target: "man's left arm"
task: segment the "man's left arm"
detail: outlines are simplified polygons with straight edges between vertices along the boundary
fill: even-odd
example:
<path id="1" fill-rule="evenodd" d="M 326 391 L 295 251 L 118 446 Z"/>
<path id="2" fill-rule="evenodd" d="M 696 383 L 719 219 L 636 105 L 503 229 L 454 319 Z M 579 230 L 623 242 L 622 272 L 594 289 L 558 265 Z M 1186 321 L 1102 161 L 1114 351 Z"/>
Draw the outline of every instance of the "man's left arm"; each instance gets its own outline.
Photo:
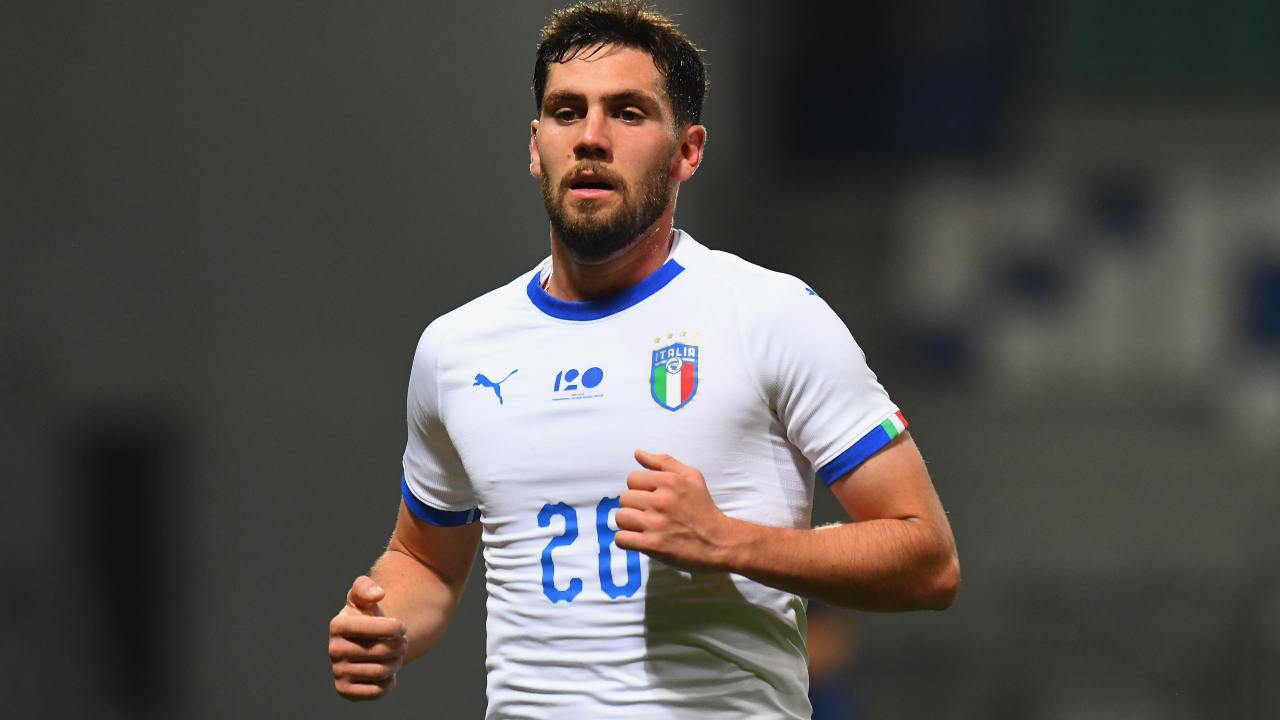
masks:
<path id="1" fill-rule="evenodd" d="M 736 573 L 774 587 L 842 606 L 875 611 L 941 610 L 952 604 L 960 582 L 958 556 L 949 523 L 914 441 L 906 432 L 829 487 L 854 522 L 809 529 L 769 527 L 726 516 L 713 502 L 701 472 L 669 456 L 637 451 L 636 459 L 645 469 L 632 472 L 615 518 L 619 528 L 615 541 L 619 547 L 636 550 L 682 568 Z"/>

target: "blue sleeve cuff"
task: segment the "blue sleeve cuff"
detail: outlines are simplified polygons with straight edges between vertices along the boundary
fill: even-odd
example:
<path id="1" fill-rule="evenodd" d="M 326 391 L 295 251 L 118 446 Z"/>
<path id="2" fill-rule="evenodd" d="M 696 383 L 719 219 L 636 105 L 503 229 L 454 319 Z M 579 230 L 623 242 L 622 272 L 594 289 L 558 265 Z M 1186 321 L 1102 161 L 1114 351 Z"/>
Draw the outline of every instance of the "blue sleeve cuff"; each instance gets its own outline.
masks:
<path id="1" fill-rule="evenodd" d="M 460 511 L 448 511 L 435 508 L 424 503 L 411 492 L 406 479 L 402 473 L 401 492 L 403 501 L 412 514 L 421 520 L 435 526 L 448 527 L 462 526 L 474 522 L 480 518 L 480 513 L 478 508 Z"/>
<path id="2" fill-rule="evenodd" d="M 874 428 L 842 453 L 817 471 L 818 477 L 829 487 L 885 447 L 902 432 L 906 430 L 907 424 L 905 419 L 899 411 L 890 419 L 886 419 L 882 424 Z M 900 428 L 892 422 L 895 418 L 900 421 Z"/>

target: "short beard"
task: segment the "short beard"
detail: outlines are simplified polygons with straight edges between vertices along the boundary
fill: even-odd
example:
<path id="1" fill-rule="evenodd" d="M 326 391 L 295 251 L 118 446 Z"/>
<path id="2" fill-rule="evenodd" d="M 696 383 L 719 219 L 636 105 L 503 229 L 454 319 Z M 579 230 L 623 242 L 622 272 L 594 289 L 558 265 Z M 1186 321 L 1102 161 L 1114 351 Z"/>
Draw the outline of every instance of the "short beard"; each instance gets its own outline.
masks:
<path id="1" fill-rule="evenodd" d="M 669 162 L 659 164 L 640 180 L 634 198 L 630 186 L 603 168 L 592 163 L 575 166 L 560 183 L 554 184 L 544 166 L 540 181 L 541 196 L 553 230 L 576 260 L 589 263 L 604 261 L 633 245 L 660 218 L 667 207 L 669 196 Z M 621 205 L 610 213 L 588 204 L 572 216 L 565 205 L 571 177 L 585 166 L 609 177 L 614 189 L 621 197 Z"/>

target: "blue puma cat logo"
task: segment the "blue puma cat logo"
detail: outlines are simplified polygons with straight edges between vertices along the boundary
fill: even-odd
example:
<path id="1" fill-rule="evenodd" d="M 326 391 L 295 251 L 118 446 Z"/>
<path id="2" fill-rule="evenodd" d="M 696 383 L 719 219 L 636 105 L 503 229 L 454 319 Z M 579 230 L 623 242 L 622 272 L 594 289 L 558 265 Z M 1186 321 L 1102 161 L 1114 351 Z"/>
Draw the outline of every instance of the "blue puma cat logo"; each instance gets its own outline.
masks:
<path id="1" fill-rule="evenodd" d="M 473 387 L 478 387 L 480 386 L 492 388 L 500 404 L 504 404 L 501 392 L 500 385 L 517 372 L 519 369 L 514 369 L 505 377 L 499 381 L 495 382 L 489 379 L 483 374 L 476 374 Z"/>

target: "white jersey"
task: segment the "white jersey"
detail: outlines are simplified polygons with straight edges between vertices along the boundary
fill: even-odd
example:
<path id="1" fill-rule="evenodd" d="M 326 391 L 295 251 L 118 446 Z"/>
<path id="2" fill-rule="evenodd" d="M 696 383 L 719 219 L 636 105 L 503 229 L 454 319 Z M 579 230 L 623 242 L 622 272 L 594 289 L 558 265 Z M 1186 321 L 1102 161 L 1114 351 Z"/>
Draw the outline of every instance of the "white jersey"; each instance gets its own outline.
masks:
<path id="1" fill-rule="evenodd" d="M 655 274 L 614 297 L 588 302 L 559 301 L 543 290 L 551 261 L 431 323 L 417 347 L 408 394 L 408 441 L 403 463 L 402 495 L 411 512 L 430 523 L 450 525 L 481 521 L 488 596 L 488 718 L 808 718 L 805 600 L 729 572 L 687 572 L 614 545 L 615 512 L 638 448 L 671 455 L 703 472 L 715 503 L 726 515 L 769 526 L 809 528 L 815 474 L 831 484 L 887 444 L 906 425 L 840 319 L 803 282 L 704 247 L 678 232 L 672 256 Z"/>

